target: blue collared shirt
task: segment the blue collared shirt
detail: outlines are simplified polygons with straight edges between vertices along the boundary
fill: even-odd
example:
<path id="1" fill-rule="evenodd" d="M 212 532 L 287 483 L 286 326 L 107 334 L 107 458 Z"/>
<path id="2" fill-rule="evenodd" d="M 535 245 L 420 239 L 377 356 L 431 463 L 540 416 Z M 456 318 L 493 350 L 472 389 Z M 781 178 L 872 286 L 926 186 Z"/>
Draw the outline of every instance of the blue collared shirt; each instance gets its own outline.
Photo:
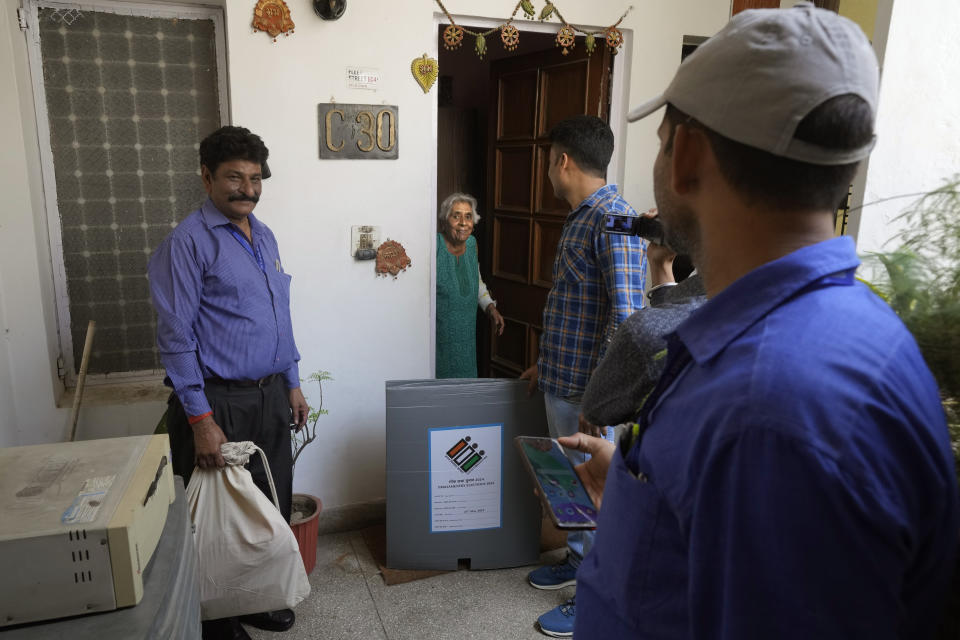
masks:
<path id="1" fill-rule="evenodd" d="M 206 414 L 210 408 L 203 391 L 205 378 L 216 377 L 233 380 L 255 380 L 276 373 L 283 373 L 288 388 L 299 388 L 298 353 L 293 336 L 289 302 L 291 276 L 283 272 L 276 240 L 270 229 L 251 214 L 249 218 L 253 246 L 237 238 L 233 232 L 243 234 L 208 199 L 199 210 L 192 213 L 168 235 L 151 257 L 148 268 L 152 301 L 158 316 L 158 349 L 168 377 L 189 416 Z M 258 264 L 257 251 L 262 256 L 263 268 Z"/>
<path id="2" fill-rule="evenodd" d="M 608 184 L 595 191 L 568 215 L 557 247 L 553 268 L 553 284 L 544 307 L 538 371 L 539 389 L 560 397 L 578 396 L 583 394 L 590 376 L 619 324 L 642 307 L 646 266 L 644 241 L 638 237 L 604 233 L 604 214 L 638 216 L 637 212 L 618 194 L 616 185 Z"/>
<path id="3" fill-rule="evenodd" d="M 853 278 L 858 261 L 851 238 L 838 238 L 804 248 L 748 273 L 701 307 L 669 337 L 667 372 L 641 413 L 642 439 L 625 454 L 620 449 L 613 455 L 594 546 L 578 572 L 576 636 L 605 638 L 778 639 L 881 639 L 930 637 L 941 613 L 960 530 L 954 463 L 937 387 L 911 335 L 886 304 Z"/>

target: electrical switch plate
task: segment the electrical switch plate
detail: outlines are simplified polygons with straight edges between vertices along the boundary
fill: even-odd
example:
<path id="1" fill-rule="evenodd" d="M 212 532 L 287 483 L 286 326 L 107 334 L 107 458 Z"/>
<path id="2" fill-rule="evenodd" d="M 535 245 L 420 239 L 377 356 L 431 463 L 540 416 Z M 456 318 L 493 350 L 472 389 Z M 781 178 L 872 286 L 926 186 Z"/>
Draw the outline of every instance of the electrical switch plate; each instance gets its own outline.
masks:
<path id="1" fill-rule="evenodd" d="M 380 227 L 367 225 L 351 226 L 351 256 L 358 260 L 369 260 L 376 258 L 376 252 L 380 244 Z"/>

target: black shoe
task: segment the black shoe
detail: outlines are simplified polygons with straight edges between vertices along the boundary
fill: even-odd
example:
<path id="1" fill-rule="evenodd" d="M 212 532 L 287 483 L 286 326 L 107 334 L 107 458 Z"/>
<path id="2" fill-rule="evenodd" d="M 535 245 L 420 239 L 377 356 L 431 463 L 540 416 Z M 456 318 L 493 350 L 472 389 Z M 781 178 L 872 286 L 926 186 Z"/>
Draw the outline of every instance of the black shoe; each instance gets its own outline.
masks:
<path id="1" fill-rule="evenodd" d="M 290 608 L 274 611 L 242 616 L 239 618 L 241 622 L 259 629 L 279 632 L 286 631 L 294 625 L 295 619 L 295 614 Z"/>
<path id="2" fill-rule="evenodd" d="M 202 636 L 203 640 L 252 640 L 240 623 L 237 617 L 219 619 L 206 621 L 202 622 Z"/>

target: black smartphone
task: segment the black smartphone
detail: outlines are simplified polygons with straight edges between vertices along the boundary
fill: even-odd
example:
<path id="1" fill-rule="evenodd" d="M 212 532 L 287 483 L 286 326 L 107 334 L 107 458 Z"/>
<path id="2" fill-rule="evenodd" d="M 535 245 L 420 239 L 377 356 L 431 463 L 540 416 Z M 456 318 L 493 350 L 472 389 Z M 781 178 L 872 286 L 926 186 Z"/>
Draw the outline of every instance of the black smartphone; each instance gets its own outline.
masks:
<path id="1" fill-rule="evenodd" d="M 620 214 L 604 214 L 604 232 L 614 234 L 638 236 L 660 245 L 664 245 L 664 233 L 662 225 L 658 219 L 641 216 L 632 216 Z"/>
<path id="2" fill-rule="evenodd" d="M 521 457 L 527 470 L 531 475 L 539 491 L 539 495 L 550 518 L 558 529 L 591 529 L 596 527 L 597 511 L 570 462 L 566 457 L 560 444 L 555 440 L 548 438 L 518 436 L 513 439 L 521 453 Z"/>

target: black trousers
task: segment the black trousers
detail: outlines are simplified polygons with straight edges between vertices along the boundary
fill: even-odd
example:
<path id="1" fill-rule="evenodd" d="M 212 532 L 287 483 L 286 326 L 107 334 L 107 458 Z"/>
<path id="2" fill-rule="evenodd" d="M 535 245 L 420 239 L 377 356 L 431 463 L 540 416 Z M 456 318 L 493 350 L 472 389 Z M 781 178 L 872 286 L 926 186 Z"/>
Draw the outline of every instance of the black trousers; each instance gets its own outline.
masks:
<path id="1" fill-rule="evenodd" d="M 214 419 L 223 431 L 228 441 L 252 441 L 263 450 L 267 458 L 277 493 L 281 513 L 288 522 L 291 514 L 292 490 L 291 415 L 288 393 L 282 376 L 277 375 L 270 383 L 262 387 L 208 382 L 205 386 L 205 393 L 212 410 Z M 179 399 L 172 393 L 169 399 L 167 423 L 171 446 L 173 472 L 183 477 L 184 485 L 188 483 L 193 470 L 195 457 L 193 432 Z M 272 497 L 260 456 L 255 453 L 247 466 L 257 487 L 272 501 Z"/>

